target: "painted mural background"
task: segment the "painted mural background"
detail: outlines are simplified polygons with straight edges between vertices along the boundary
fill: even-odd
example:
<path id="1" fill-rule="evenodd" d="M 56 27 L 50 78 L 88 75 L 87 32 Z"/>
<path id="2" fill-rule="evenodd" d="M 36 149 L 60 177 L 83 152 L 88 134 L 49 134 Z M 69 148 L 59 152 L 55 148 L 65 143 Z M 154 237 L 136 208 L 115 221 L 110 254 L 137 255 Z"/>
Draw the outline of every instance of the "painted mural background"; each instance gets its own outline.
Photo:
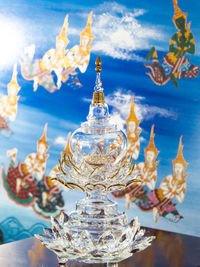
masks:
<path id="1" fill-rule="evenodd" d="M 144 161 L 144 150 L 148 145 L 152 125 L 154 124 L 155 146 L 160 152 L 156 159 L 160 161 L 157 167 L 157 188 L 165 177 L 173 172 L 172 161 L 176 158 L 180 136 L 182 136 L 183 152 L 184 157 L 188 164 L 186 172 L 188 172 L 186 194 L 183 203 L 177 203 L 177 209 L 184 218 L 177 223 L 171 222 L 161 217 L 155 225 L 152 213 L 141 212 L 132 202 L 128 213 L 130 217 L 137 215 L 142 225 L 186 234 L 200 236 L 199 224 L 200 220 L 199 195 L 200 182 L 199 178 L 200 168 L 199 120 L 200 110 L 199 77 L 192 79 L 179 79 L 177 90 L 172 81 L 161 87 L 153 83 L 145 73 L 146 56 L 153 45 L 160 56 L 165 56 L 169 50 L 169 42 L 173 34 L 177 31 L 172 21 L 174 11 L 173 0 L 162 2 L 155 0 L 150 2 L 146 0 L 117 2 L 103 1 L 68 1 L 24 1 L 20 0 L 14 3 L 10 1 L 0 1 L 1 6 L 0 13 L 0 88 L 1 100 L 8 96 L 7 86 L 12 77 L 14 66 L 17 62 L 17 82 L 20 88 L 15 95 L 18 105 L 15 119 L 10 115 L 4 118 L 10 131 L 3 129 L 0 134 L 0 161 L 5 170 L 5 174 L 13 160 L 16 164 L 25 162 L 28 155 L 37 152 L 37 143 L 42 137 L 45 124 L 48 123 L 45 140 L 48 147 L 45 174 L 48 178 L 49 173 L 54 169 L 61 152 L 65 149 L 68 133 L 75 130 L 86 118 L 95 80 L 95 62 L 97 55 L 101 55 L 102 65 L 102 80 L 107 103 L 110 107 L 111 118 L 125 128 L 125 124 L 130 112 L 131 99 L 134 94 L 135 111 L 140 123 L 141 132 L 140 137 L 140 151 L 137 163 Z M 91 28 L 91 32 L 94 37 L 91 43 L 90 59 L 84 73 L 80 68 L 74 68 L 70 79 L 62 82 L 60 89 L 50 92 L 39 84 L 37 90 L 33 90 L 33 82 L 24 78 L 20 66 L 24 59 L 24 49 L 34 44 L 35 48 L 34 59 L 41 59 L 48 50 L 56 48 L 56 37 L 60 34 L 65 18 L 68 13 L 68 23 L 66 34 L 69 41 L 65 49 L 69 49 L 80 44 L 80 35 L 85 28 L 91 11 L 93 10 Z M 32 206 L 24 206 L 8 197 L 2 177 L 0 183 L 0 236 L 4 234 L 4 243 L 33 235 L 35 231 L 40 232 L 43 225 L 48 225 L 49 221 L 42 218 L 40 210 L 40 201 L 42 193 L 37 195 L 37 214 Z M 200 5 L 197 1 L 179 0 L 179 7 L 188 14 L 188 21 L 192 21 L 190 28 L 196 43 L 195 54 L 191 55 L 191 62 L 196 66 L 200 65 L 200 23 L 198 17 Z M 63 197 L 63 205 L 57 206 L 71 211 L 80 193 L 70 191 L 64 192 L 61 186 L 58 193 Z M 45 200 L 51 195 L 53 186 L 41 180 L 42 187 L 46 193 Z M 53 79 L 56 86 L 58 75 L 54 70 Z M 125 200 L 119 200 L 121 208 L 125 210 Z M 73 78 L 74 71 L 78 73 Z M 35 183 L 40 183 L 40 178 Z"/>

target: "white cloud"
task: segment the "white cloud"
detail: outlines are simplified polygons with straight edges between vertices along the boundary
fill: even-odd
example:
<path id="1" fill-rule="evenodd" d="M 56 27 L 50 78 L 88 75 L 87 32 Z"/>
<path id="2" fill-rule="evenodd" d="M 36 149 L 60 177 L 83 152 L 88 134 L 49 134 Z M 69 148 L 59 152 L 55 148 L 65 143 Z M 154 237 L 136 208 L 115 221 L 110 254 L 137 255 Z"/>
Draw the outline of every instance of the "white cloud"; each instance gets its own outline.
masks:
<path id="1" fill-rule="evenodd" d="M 66 138 L 62 136 L 58 136 L 54 141 L 55 144 L 57 145 L 66 146 L 67 142 L 67 138 Z"/>
<path id="2" fill-rule="evenodd" d="M 122 118 L 118 112 L 114 111 L 113 113 L 112 111 L 111 117 L 110 119 L 111 123 L 116 124 L 118 125 L 119 129 L 124 129 L 125 123 L 124 119 Z"/>
<path id="3" fill-rule="evenodd" d="M 115 58 L 131 60 L 139 61 L 143 61 L 145 59 L 135 54 L 135 50 L 146 49 L 152 46 L 152 41 L 165 39 L 165 34 L 160 30 L 158 26 L 150 25 L 146 25 L 139 22 L 138 17 L 142 15 L 147 12 L 143 9 L 133 9 L 131 10 L 122 5 L 115 2 L 106 2 L 99 6 L 94 10 L 92 28 L 92 32 L 95 37 L 93 44 L 93 51 L 100 52 Z"/>
<path id="4" fill-rule="evenodd" d="M 68 26 L 70 27 L 67 29 L 67 34 L 72 35 L 80 35 L 80 28 L 79 30 L 76 28 Z"/>
<path id="5" fill-rule="evenodd" d="M 130 106 L 132 94 L 130 93 L 122 93 L 122 89 L 119 89 L 111 95 L 106 96 L 105 99 L 107 104 L 112 107 L 112 111 L 111 115 L 114 115 L 115 122 L 119 121 L 119 124 L 124 126 L 129 115 L 130 111 Z M 175 113 L 165 109 L 154 106 L 150 106 L 146 104 L 141 103 L 144 102 L 145 98 L 141 96 L 135 96 L 134 98 L 135 108 L 135 112 L 138 119 L 142 121 L 143 120 L 147 120 L 151 119 L 157 115 L 161 116 L 162 117 L 175 119 L 178 117 Z"/>
<path id="6" fill-rule="evenodd" d="M 7 84 L 6 83 L 0 82 L 0 88 L 4 88 L 7 89 Z"/>
<path id="7" fill-rule="evenodd" d="M 144 137 L 140 136 L 139 138 L 141 143 L 145 142 L 146 141 Z"/>
<path id="8" fill-rule="evenodd" d="M 92 24 L 92 33 L 95 37 L 92 43 L 92 52 L 99 52 L 102 54 L 110 56 L 114 58 L 143 62 L 146 60 L 135 52 L 142 49 L 148 49 L 155 44 L 158 40 L 162 42 L 167 40 L 167 35 L 163 31 L 159 25 L 157 25 L 142 23 L 139 17 L 143 16 L 147 11 L 141 8 L 139 9 L 130 9 L 123 5 L 116 2 L 105 2 L 97 6 L 93 9 Z M 80 28 L 73 27 L 69 25 L 68 34 L 80 36 Z M 86 20 L 88 17 L 88 13 L 84 12 L 76 13 L 80 19 Z"/>
<path id="9" fill-rule="evenodd" d="M 133 94 L 129 92 L 127 93 L 123 93 L 124 89 L 117 89 L 114 93 L 109 95 L 105 96 L 105 100 L 107 104 L 111 107 L 111 119 L 113 123 L 117 123 L 117 125 L 122 129 L 126 128 L 125 127 L 126 120 L 128 117 L 130 112 L 131 100 Z M 162 117 L 174 119 L 174 120 L 177 119 L 177 114 L 173 112 L 166 109 L 148 105 L 143 103 L 145 101 L 145 97 L 139 96 L 134 96 L 134 102 L 135 106 L 134 109 L 137 117 L 140 121 L 144 120 L 148 120 L 153 118 L 157 115 Z M 85 98 L 83 98 L 83 101 L 87 102 L 91 102 L 91 99 Z M 140 140 L 143 141 L 145 140 Z"/>

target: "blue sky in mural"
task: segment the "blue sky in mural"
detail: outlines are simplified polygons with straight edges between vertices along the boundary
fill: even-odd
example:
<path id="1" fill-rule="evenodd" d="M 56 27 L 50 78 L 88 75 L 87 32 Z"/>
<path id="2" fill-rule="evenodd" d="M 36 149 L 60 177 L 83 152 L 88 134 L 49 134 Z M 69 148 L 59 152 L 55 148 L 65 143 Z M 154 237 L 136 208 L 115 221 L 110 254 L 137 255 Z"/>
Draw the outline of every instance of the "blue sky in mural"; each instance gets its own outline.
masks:
<path id="1" fill-rule="evenodd" d="M 132 205 L 129 216 L 138 215 L 140 220 L 143 225 L 200 236 L 199 225 L 200 218 L 199 197 L 200 182 L 199 178 L 200 168 L 199 160 L 200 150 L 199 134 L 200 128 L 200 105 L 199 78 L 179 81 L 179 90 L 175 88 L 171 82 L 163 87 L 156 86 L 145 74 L 145 57 L 152 45 L 155 45 L 158 51 L 159 57 L 166 54 L 170 38 L 176 30 L 171 19 L 173 15 L 173 8 L 172 1 L 159 1 L 137 0 L 118 2 L 90 1 L 68 1 L 13 1 L 0 2 L 0 33 L 1 37 L 0 50 L 0 93 L 5 95 L 7 83 L 11 80 L 13 64 L 19 61 L 25 47 L 34 43 L 36 47 L 36 57 L 40 57 L 49 49 L 55 47 L 55 39 L 61 28 L 66 14 L 69 14 L 68 37 L 70 41 L 69 48 L 78 43 L 80 34 L 85 26 L 89 12 L 93 10 L 92 32 L 95 37 L 89 66 L 85 74 L 79 74 L 80 81 L 83 86 L 79 88 L 72 88 L 65 84 L 59 90 L 52 94 L 40 87 L 33 93 L 32 81 L 26 81 L 22 78 L 18 63 L 18 81 L 21 87 L 17 118 L 10 126 L 14 134 L 9 137 L 0 134 L 0 163 L 8 166 L 8 158 L 6 158 L 6 151 L 14 147 L 18 147 L 18 160 L 23 161 L 28 154 L 36 151 L 36 143 L 42 134 L 44 124 L 48 121 L 48 129 L 47 133 L 50 157 L 47 163 L 47 173 L 55 166 L 66 141 L 67 133 L 76 129 L 80 123 L 85 120 L 95 81 L 95 61 L 97 54 L 101 55 L 102 65 L 102 79 L 107 102 L 114 120 L 120 122 L 122 126 L 129 113 L 131 96 L 135 93 L 136 112 L 141 120 L 142 136 L 141 152 L 138 161 L 144 161 L 144 149 L 148 143 L 151 125 L 155 123 L 155 144 L 160 152 L 158 156 L 159 160 L 157 186 L 167 175 L 172 173 L 172 160 L 176 157 L 179 139 L 183 134 L 184 156 L 189 164 L 187 170 L 190 174 L 187 179 L 187 190 L 185 199 L 183 204 L 178 204 L 177 209 L 185 218 L 176 225 L 160 218 L 156 226 L 151 213 L 145 214 Z M 30 226 L 36 222 L 44 222 L 34 214 L 31 208 L 20 207 L 8 199 L 6 194 L 1 185 L 0 192 L 0 221 L 9 216 L 15 216 L 20 219 L 19 214 L 24 214 L 23 224 Z M 200 66 L 200 24 L 198 15 L 200 11 L 200 2 L 194 0 L 186 1 L 179 0 L 179 6 L 183 11 L 188 13 L 188 21 L 192 21 L 191 27 L 196 43 L 196 55 L 191 57 L 191 62 Z M 65 192 L 66 208 L 72 210 L 79 193 Z M 5 47 L 5 41 L 8 37 L 10 47 Z M 120 201 L 122 207 L 124 208 L 124 202 Z"/>

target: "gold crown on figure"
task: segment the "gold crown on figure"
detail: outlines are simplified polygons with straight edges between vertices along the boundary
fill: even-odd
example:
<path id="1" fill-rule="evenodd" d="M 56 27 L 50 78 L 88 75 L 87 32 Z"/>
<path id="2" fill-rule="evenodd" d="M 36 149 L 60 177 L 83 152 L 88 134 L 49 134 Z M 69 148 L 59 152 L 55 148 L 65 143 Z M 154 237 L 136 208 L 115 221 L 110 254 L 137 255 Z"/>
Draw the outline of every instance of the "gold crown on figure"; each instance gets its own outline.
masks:
<path id="1" fill-rule="evenodd" d="M 92 15 L 93 12 L 92 10 L 89 14 L 89 15 L 86 27 L 85 28 L 81 34 L 81 41 L 84 36 L 88 36 L 89 38 L 88 46 L 94 38 L 94 37 L 91 32 Z"/>
<path id="2" fill-rule="evenodd" d="M 12 78 L 9 84 L 8 85 L 8 89 L 12 86 L 14 86 L 16 90 L 16 95 L 17 93 L 20 89 L 21 88 L 18 83 L 17 80 L 17 64 L 15 64 L 13 70 Z"/>
<path id="3" fill-rule="evenodd" d="M 141 122 L 137 119 L 134 109 L 135 108 L 134 101 L 134 96 L 132 96 L 131 103 L 131 107 L 129 116 L 127 120 L 126 121 L 127 125 L 130 121 L 134 121 L 137 125 L 137 127 L 140 123 Z"/>
<path id="4" fill-rule="evenodd" d="M 178 4 L 177 0 L 173 0 L 174 10 L 174 12 L 173 21 L 176 26 L 176 19 L 181 18 L 179 17 L 183 17 L 185 20 L 186 22 L 187 18 L 187 14 L 182 11 L 181 10 L 178 6 Z"/>
<path id="5" fill-rule="evenodd" d="M 40 144 L 44 144 L 46 147 L 47 150 L 49 147 L 47 144 L 46 131 L 47 133 L 47 124 L 48 126 L 47 122 L 44 127 L 43 135 L 41 137 L 38 142 L 38 146 Z"/>
<path id="6" fill-rule="evenodd" d="M 147 151 L 152 151 L 154 152 L 156 156 L 160 153 L 159 152 L 156 147 L 154 141 L 155 134 L 154 133 L 154 126 L 156 125 L 152 125 L 151 131 L 149 144 L 147 148 L 145 148 L 145 153 L 146 155 Z"/>
<path id="7" fill-rule="evenodd" d="M 173 161 L 173 165 L 174 167 L 176 163 L 179 163 L 183 165 L 183 166 L 185 170 L 188 164 L 185 160 L 183 156 L 183 152 L 182 154 L 183 149 L 182 140 L 182 135 L 180 138 L 178 152 L 176 157 Z"/>
<path id="8" fill-rule="evenodd" d="M 69 41 L 66 35 L 66 30 L 68 26 L 68 15 L 66 15 L 62 29 L 60 35 L 59 34 L 56 38 L 56 41 L 61 40 L 63 40 L 66 46 L 68 46 L 66 45 L 70 42 Z"/>

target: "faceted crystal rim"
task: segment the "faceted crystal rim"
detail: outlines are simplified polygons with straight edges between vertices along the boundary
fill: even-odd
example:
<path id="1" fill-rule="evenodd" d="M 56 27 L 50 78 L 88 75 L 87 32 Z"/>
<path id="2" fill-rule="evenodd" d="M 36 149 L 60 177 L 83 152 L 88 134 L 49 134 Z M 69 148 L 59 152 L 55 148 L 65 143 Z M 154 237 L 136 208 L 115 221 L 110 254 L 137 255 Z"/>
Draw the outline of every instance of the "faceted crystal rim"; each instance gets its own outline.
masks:
<path id="1" fill-rule="evenodd" d="M 122 228 L 120 233 L 112 232 L 114 231 L 107 230 L 100 234 L 97 239 L 93 234 L 86 230 L 81 231 L 80 233 L 74 232 L 74 228 L 70 224 L 70 216 L 64 213 L 62 213 L 59 221 L 51 217 L 52 229 L 44 228 L 44 235 L 35 235 L 45 246 L 56 253 L 59 259 L 72 260 L 89 263 L 118 262 L 125 259 L 129 257 L 134 253 L 142 250 L 146 248 L 150 245 L 155 236 L 144 236 L 146 230 L 140 229 L 137 217 L 133 220 L 127 225 L 120 227 Z"/>

